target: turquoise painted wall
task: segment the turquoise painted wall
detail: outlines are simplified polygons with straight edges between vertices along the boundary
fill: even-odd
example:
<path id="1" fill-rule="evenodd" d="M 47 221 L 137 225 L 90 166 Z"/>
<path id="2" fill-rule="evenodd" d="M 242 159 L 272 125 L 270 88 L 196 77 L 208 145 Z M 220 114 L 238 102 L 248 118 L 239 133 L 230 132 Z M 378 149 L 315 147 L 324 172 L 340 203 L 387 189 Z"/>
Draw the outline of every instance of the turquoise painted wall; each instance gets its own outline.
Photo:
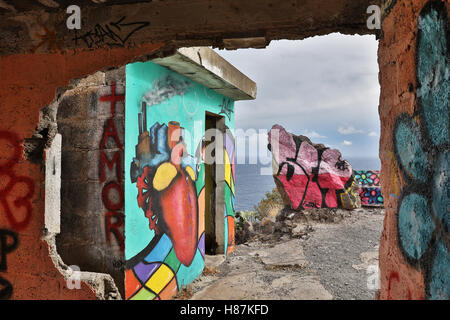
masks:
<path id="1" fill-rule="evenodd" d="M 203 165 L 196 154 L 205 130 L 205 112 L 207 111 L 224 116 L 228 128 L 234 131 L 234 101 L 216 92 L 152 62 L 141 63 L 128 64 L 126 68 L 125 155 L 125 257 L 127 262 L 126 269 L 126 297 L 134 299 L 162 299 L 169 298 L 180 288 L 191 282 L 200 275 L 204 267 L 204 238 L 201 227 L 195 227 L 201 217 L 194 217 L 200 206 L 196 204 L 204 185 Z M 179 166 L 172 161 L 182 143 L 172 146 L 167 143 L 167 136 L 171 126 L 176 121 L 184 130 L 186 139 L 189 135 L 193 138 L 184 140 L 184 151 Z M 147 124 L 140 134 L 139 118 L 143 124 L 145 116 L 142 107 L 142 102 L 146 102 Z M 234 182 L 229 203 L 234 204 Z M 234 146 L 233 148 L 230 158 L 234 158 Z M 229 223 L 225 217 L 226 228 Z M 195 238 L 192 233 L 199 233 Z M 192 249 L 194 238 L 196 243 Z"/>

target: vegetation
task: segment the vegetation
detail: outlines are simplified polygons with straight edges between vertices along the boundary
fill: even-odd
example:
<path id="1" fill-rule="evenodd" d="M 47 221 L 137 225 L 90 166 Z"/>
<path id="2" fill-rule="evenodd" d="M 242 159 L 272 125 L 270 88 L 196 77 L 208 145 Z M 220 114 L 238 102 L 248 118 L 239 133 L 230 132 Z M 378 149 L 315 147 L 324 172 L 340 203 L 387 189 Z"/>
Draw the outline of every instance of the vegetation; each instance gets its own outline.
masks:
<path id="1" fill-rule="evenodd" d="M 276 208 L 284 207 L 283 201 L 281 195 L 275 187 L 271 192 L 267 192 L 262 200 L 255 206 L 254 205 L 255 214 L 255 218 L 260 221 L 269 216 L 271 211 Z"/>
<path id="2" fill-rule="evenodd" d="M 283 207 L 284 205 L 280 194 L 275 187 L 271 192 L 267 192 L 262 200 L 254 207 L 254 211 L 248 211 L 250 210 L 236 212 L 236 230 L 243 230 L 246 222 L 252 223 L 257 221 L 261 221 L 265 218 L 268 217 L 273 209 L 278 209 Z"/>

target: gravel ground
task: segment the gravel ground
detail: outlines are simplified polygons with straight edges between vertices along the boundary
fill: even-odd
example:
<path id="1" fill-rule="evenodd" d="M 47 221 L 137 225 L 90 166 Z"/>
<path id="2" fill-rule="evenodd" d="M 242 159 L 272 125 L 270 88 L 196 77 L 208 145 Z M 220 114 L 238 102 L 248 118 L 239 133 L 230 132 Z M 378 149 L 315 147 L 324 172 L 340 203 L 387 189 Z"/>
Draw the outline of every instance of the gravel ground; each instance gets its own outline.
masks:
<path id="1" fill-rule="evenodd" d="M 226 260 L 217 256 L 207 259 L 207 267 L 204 274 L 179 295 L 178 299 L 236 299 L 240 300 L 277 299 L 307 299 L 368 300 L 375 299 L 376 291 L 368 288 L 368 266 L 378 266 L 378 245 L 382 230 L 384 215 L 384 209 L 373 209 L 364 208 L 353 211 L 338 222 L 323 222 L 311 221 L 305 222 L 312 228 L 306 237 L 294 239 L 287 236 L 273 236 L 269 242 L 264 240 L 267 235 L 254 241 L 239 245 L 236 249 Z M 296 264 L 292 267 L 286 266 L 287 261 Z"/>
<path id="2" fill-rule="evenodd" d="M 375 299 L 375 290 L 369 290 L 367 284 L 368 280 L 367 265 L 378 265 L 378 247 L 383 225 L 384 211 L 380 209 L 372 210 L 365 209 L 355 213 L 350 219 L 337 224 L 315 224 L 315 229 L 310 238 L 304 242 L 304 253 L 309 263 L 308 267 L 316 270 L 321 280 L 322 285 L 333 295 L 334 299 L 357 300 L 366 300 Z M 368 261 L 361 261 L 362 252 L 364 257 L 373 258 Z"/>

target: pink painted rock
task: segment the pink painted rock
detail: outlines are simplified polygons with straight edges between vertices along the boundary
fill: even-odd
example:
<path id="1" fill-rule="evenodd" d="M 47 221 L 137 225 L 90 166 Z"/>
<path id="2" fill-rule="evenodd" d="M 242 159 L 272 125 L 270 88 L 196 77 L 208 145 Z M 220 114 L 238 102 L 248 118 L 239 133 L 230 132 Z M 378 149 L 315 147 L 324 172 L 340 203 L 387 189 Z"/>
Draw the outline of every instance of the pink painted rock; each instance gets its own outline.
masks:
<path id="1" fill-rule="evenodd" d="M 275 182 L 286 204 L 295 210 L 299 209 L 322 208 L 335 208 L 354 209 L 362 206 L 358 192 L 359 187 L 354 177 L 352 168 L 348 161 L 343 160 L 340 152 L 326 147 L 322 144 L 314 144 L 306 136 L 298 136 L 288 133 L 281 125 L 273 125 L 268 137 L 269 143 L 269 150 L 271 150 L 274 162 L 274 176 Z"/>

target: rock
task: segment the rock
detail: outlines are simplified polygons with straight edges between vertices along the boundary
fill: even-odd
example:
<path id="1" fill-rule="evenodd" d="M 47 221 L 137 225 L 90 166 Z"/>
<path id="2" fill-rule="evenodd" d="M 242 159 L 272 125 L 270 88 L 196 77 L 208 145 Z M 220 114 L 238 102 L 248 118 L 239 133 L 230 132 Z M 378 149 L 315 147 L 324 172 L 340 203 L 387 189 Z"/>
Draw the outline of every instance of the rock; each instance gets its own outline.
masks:
<path id="1" fill-rule="evenodd" d="M 301 243 L 297 240 L 292 240 L 277 245 L 272 248 L 256 251 L 251 254 L 259 257 L 264 264 L 271 267 L 304 267 L 307 265 L 307 261 L 304 255 Z"/>
<path id="2" fill-rule="evenodd" d="M 292 237 L 297 238 L 295 237 L 300 237 L 306 234 L 307 227 L 306 225 L 298 224 L 292 231 Z"/>
<path id="3" fill-rule="evenodd" d="M 260 231 L 261 233 L 266 234 L 272 234 L 276 231 L 275 230 L 276 223 L 271 220 L 271 219 L 266 218 L 261 222 Z"/>
<path id="4" fill-rule="evenodd" d="M 238 245 L 246 242 L 251 239 L 252 235 L 254 234 L 253 227 L 250 223 L 246 222 L 244 222 L 241 228 L 236 228 L 235 231 L 235 243 Z"/>
<path id="5" fill-rule="evenodd" d="M 288 133 L 281 125 L 273 125 L 268 137 L 269 141 L 268 149 L 272 152 L 275 183 L 286 205 L 295 210 L 317 208 L 338 208 L 353 209 L 361 207 L 361 202 L 358 192 L 359 186 L 354 177 L 352 167 L 348 161 L 342 159 L 342 155 L 338 150 L 328 148 L 322 144 L 313 144 L 309 138 L 302 136 L 298 136 Z"/>

